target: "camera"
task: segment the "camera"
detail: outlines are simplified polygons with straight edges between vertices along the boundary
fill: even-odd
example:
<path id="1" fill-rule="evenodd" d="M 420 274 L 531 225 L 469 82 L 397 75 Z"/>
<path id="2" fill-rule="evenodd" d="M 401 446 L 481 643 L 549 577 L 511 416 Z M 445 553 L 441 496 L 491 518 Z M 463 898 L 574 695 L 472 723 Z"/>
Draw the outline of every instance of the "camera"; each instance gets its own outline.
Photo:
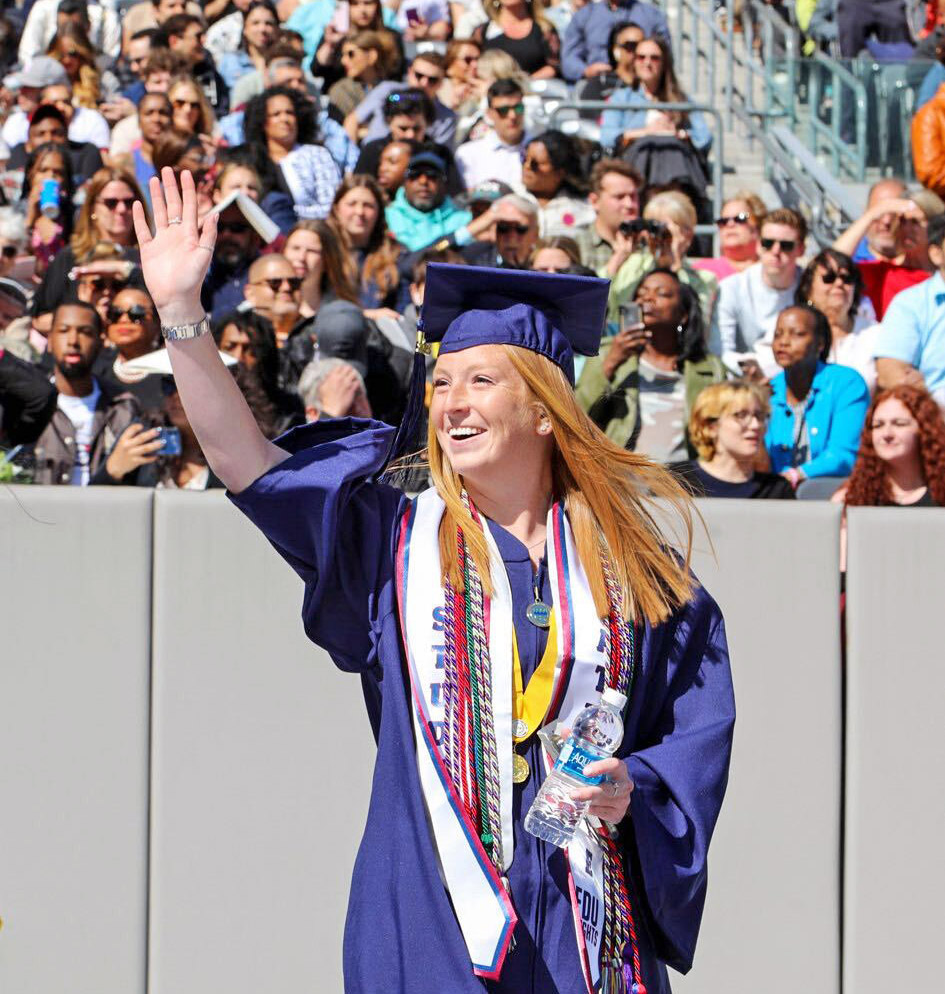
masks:
<path id="1" fill-rule="evenodd" d="M 636 220 L 622 222 L 619 227 L 620 234 L 630 237 L 644 233 L 657 238 L 662 238 L 667 234 L 668 230 L 664 223 L 642 219 L 634 219 Z"/>

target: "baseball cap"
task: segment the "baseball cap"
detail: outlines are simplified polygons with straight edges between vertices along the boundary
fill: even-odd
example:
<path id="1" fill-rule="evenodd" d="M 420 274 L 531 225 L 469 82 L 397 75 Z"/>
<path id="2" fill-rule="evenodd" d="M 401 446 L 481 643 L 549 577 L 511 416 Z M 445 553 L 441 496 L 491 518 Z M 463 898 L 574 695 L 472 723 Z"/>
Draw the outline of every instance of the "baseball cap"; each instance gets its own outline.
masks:
<path id="1" fill-rule="evenodd" d="M 33 58 L 27 67 L 18 73 L 16 77 L 21 87 L 41 88 L 52 85 L 69 83 L 68 74 L 60 62 L 48 56 L 41 56 Z"/>
<path id="2" fill-rule="evenodd" d="M 443 175 L 447 175 L 447 167 L 444 159 L 433 151 L 426 150 L 415 153 L 408 162 L 407 170 L 409 171 L 424 165 L 435 169 Z"/>

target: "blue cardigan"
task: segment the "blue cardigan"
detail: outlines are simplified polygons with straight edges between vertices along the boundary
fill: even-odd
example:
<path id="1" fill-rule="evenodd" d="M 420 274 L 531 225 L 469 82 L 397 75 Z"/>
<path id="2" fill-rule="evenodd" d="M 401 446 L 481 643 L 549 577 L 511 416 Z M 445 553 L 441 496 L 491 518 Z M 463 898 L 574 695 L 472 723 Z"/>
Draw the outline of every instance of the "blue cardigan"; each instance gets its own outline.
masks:
<path id="1" fill-rule="evenodd" d="M 606 149 L 612 149 L 624 131 L 640 129 L 646 126 L 646 115 L 652 104 L 642 91 L 631 87 L 622 87 L 614 92 L 608 99 L 609 103 L 631 104 L 633 109 L 622 110 L 614 109 L 605 109 L 602 114 L 600 143 Z M 712 145 L 713 136 L 701 112 L 692 112 L 689 116 L 688 132 L 693 146 L 700 151 L 705 151 Z"/>
<path id="2" fill-rule="evenodd" d="M 810 447 L 810 459 L 798 468 L 809 478 L 821 476 L 847 476 L 852 469 L 859 446 L 860 437 L 869 401 L 869 390 L 862 376 L 852 368 L 819 362 L 812 384 L 806 418 Z M 771 416 L 765 440 L 773 471 L 779 473 L 791 466 L 795 427 L 794 414 L 787 401 L 786 375 L 782 372 L 772 380 Z"/>

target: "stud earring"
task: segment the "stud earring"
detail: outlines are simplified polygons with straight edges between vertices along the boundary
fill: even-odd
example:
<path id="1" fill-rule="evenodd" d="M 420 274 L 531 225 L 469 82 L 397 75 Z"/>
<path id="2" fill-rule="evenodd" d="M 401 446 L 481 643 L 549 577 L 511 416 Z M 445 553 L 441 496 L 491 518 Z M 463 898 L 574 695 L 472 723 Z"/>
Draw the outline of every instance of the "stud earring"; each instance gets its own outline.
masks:
<path id="1" fill-rule="evenodd" d="M 551 426 L 549 421 L 545 419 L 541 423 L 539 427 L 539 433 L 543 434 L 547 434 L 551 431 Z"/>
<path id="2" fill-rule="evenodd" d="M 92 220 L 96 220 L 97 216 L 94 212 L 90 215 L 90 219 Z"/>

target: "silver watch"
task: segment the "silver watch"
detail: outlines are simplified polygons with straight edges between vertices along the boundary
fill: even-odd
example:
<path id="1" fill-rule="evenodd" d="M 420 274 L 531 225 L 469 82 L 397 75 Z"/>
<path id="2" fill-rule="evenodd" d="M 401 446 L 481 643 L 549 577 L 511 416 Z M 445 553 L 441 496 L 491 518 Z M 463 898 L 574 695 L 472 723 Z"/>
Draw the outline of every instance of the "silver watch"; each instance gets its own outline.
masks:
<path id="1" fill-rule="evenodd" d="M 205 315 L 199 322 L 191 324 L 173 325 L 161 325 L 161 330 L 165 339 L 170 340 L 180 340 L 196 338 L 211 332 L 211 326 L 209 317 Z"/>

